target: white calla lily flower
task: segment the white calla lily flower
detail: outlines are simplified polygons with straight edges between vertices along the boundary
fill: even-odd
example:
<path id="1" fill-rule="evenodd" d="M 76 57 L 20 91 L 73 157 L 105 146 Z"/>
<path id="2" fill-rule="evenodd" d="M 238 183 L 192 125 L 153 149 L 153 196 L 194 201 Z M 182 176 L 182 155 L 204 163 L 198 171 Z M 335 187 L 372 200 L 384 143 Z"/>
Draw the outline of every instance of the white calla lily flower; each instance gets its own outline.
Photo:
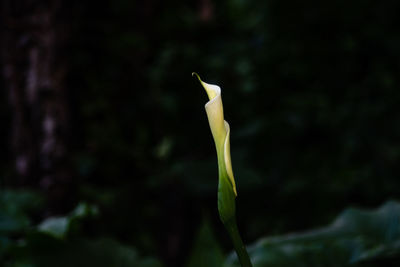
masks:
<path id="1" fill-rule="evenodd" d="M 230 129 L 229 125 L 224 119 L 224 115 L 221 94 L 221 89 L 219 86 L 206 83 L 202 81 L 196 73 L 191 74 L 196 76 L 206 91 L 210 101 L 206 103 L 205 107 L 210 127 L 216 147 L 218 160 L 219 179 L 218 192 L 218 209 L 221 221 L 225 226 L 230 236 L 242 267 L 252 267 L 252 264 L 242 240 L 240 236 L 236 222 L 236 211 L 235 198 L 237 194 L 235 182 L 232 169 L 230 150 Z"/>
<path id="2" fill-rule="evenodd" d="M 209 98 L 209 102 L 205 103 L 205 107 L 210 127 L 214 140 L 216 146 L 218 161 L 220 179 L 227 176 L 232 187 L 233 193 L 237 196 L 236 186 L 233 174 L 231 159 L 230 148 L 230 127 L 228 123 L 224 120 L 224 116 L 222 100 L 221 95 L 221 89 L 219 86 L 203 82 L 197 73 L 192 73 L 197 77 L 204 88 Z"/>

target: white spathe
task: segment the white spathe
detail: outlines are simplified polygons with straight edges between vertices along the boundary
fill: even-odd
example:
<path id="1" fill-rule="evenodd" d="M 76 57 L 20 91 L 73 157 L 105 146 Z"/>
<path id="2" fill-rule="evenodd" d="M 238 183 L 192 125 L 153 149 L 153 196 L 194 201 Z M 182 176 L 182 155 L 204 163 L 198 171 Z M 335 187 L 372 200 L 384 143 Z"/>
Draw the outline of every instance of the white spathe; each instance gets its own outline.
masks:
<path id="1" fill-rule="evenodd" d="M 219 86 L 203 82 L 199 76 L 195 72 L 191 75 L 196 75 L 202 85 L 206 91 L 210 101 L 205 104 L 205 107 L 209 123 L 216 147 L 218 157 L 218 161 L 219 165 L 223 164 L 225 166 L 219 166 L 219 168 L 223 168 L 227 175 L 232 186 L 234 192 L 237 197 L 237 194 L 235 182 L 233 174 L 231 159 L 230 148 L 230 127 L 228 123 L 224 120 L 224 116 L 222 100 L 221 95 L 221 89 Z M 220 162 L 220 159 L 223 159 L 223 162 Z"/>

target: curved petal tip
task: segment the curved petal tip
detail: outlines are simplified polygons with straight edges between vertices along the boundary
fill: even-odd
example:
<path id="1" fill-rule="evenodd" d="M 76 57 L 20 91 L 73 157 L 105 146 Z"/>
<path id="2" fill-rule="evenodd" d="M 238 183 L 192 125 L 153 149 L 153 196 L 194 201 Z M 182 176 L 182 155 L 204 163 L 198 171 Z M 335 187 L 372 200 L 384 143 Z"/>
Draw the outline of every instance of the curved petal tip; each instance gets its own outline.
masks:
<path id="1" fill-rule="evenodd" d="M 192 76 L 196 76 L 197 77 L 199 81 L 206 91 L 209 98 L 209 100 L 213 100 L 217 95 L 220 95 L 221 91 L 220 87 L 216 85 L 206 83 L 202 81 L 200 77 L 196 72 L 192 72 Z"/>

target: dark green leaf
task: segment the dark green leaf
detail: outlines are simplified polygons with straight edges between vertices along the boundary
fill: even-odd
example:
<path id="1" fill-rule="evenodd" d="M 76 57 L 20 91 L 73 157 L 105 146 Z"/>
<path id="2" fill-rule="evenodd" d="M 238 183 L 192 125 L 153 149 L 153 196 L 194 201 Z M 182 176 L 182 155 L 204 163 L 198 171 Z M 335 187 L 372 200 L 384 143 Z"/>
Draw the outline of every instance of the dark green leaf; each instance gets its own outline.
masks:
<path id="1" fill-rule="evenodd" d="M 350 208 L 346 210 L 336 218 L 332 224 L 326 227 L 304 233 L 285 235 L 287 236 L 270 237 L 262 239 L 253 245 L 249 247 L 249 252 L 255 267 L 271 266 L 302 266 L 306 267 L 319 266 L 344 266 L 366 262 L 379 258 L 396 257 L 400 254 L 400 203 L 394 202 L 388 202 L 378 209 L 372 211 Z M 232 254 L 227 261 L 227 266 L 239 266 L 235 254 Z"/>

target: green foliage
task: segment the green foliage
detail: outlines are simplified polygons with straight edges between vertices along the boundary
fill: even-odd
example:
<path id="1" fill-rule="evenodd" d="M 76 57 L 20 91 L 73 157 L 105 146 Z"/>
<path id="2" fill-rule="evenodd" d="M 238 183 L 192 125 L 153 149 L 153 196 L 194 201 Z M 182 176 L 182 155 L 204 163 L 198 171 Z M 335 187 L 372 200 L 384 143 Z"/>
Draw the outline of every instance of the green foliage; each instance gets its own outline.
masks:
<path id="1" fill-rule="evenodd" d="M 2 192 L 0 196 L 0 265 L 7 267 L 51 267 L 55 266 L 66 267 L 74 266 L 79 267 L 95 266 L 102 267 L 129 267 L 133 266 L 144 267 L 160 267 L 161 265 L 156 259 L 141 256 L 135 249 L 121 244 L 113 239 L 107 238 L 92 239 L 84 237 L 81 228 L 86 220 L 99 214 L 97 206 L 81 203 L 72 211 L 67 216 L 49 217 L 35 226 L 31 219 L 32 213 L 42 207 L 43 201 L 39 194 L 29 191 L 12 191 L 8 190 Z"/>
<path id="2" fill-rule="evenodd" d="M 400 202 L 387 202 L 378 209 L 370 211 L 352 208 L 347 209 L 336 218 L 331 225 L 323 228 L 303 233 L 261 239 L 253 245 L 249 247 L 249 252 L 255 267 L 273 267 L 277 266 L 284 267 L 294 266 L 298 267 L 331 266 L 348 266 L 352 265 L 363 266 L 371 262 L 384 259 L 392 259 L 388 262 L 396 262 L 400 260 Z M 227 266 L 239 266 L 236 259 L 236 255 L 232 254 L 227 261 Z"/>
<path id="3" fill-rule="evenodd" d="M 43 205 L 43 197 L 38 193 L 26 190 L 12 191 L 14 190 L 2 190 L 0 193 L 0 235 L 5 234 L 11 234 L 18 233 L 27 229 L 31 224 L 30 215 L 36 211 L 37 212 Z"/>
<path id="4" fill-rule="evenodd" d="M 28 238 L 27 242 L 24 246 L 15 248 L 12 252 L 17 260 L 8 266 L 19 266 L 22 264 L 29 264 L 36 267 L 54 267 L 52 266 L 69 267 L 73 266 L 80 267 L 94 266 L 103 267 L 130 267 L 134 266 L 143 267 L 161 267 L 160 263 L 154 259 L 150 258 L 144 258 L 139 255 L 136 250 L 130 247 L 122 245 L 114 240 L 110 239 L 86 240 L 88 239 L 75 239 L 62 241 L 43 234 L 34 234 Z"/>
<path id="5" fill-rule="evenodd" d="M 68 231 L 79 223 L 79 219 L 84 219 L 85 217 L 94 216 L 98 214 L 98 210 L 96 206 L 90 205 L 86 203 L 80 203 L 68 216 L 58 217 L 48 217 L 38 225 L 38 231 L 43 232 L 58 238 L 64 238 L 68 233 Z"/>
<path id="6" fill-rule="evenodd" d="M 223 265 L 224 260 L 224 256 L 221 248 L 213 233 L 210 223 L 208 219 L 204 219 L 204 220 L 200 227 L 194 240 L 193 245 L 192 251 L 188 259 L 187 267 L 205 267 L 203 266 L 212 267 L 219 267 Z"/>

